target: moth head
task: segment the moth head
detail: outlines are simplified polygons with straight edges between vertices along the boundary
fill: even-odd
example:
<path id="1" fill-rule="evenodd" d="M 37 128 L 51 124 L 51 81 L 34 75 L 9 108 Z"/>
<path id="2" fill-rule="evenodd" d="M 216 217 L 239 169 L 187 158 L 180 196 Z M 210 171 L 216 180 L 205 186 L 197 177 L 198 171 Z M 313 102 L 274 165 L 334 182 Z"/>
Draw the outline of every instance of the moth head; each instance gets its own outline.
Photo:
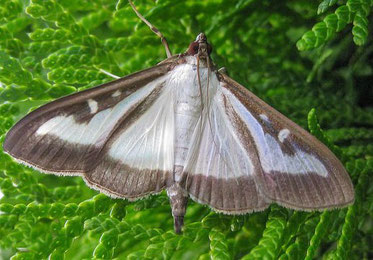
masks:
<path id="1" fill-rule="evenodd" d="M 200 33 L 196 38 L 196 40 L 191 43 L 190 44 L 186 53 L 189 55 L 193 55 L 191 56 L 197 55 L 202 58 L 202 57 L 206 57 L 209 56 L 212 50 L 212 49 L 211 45 L 207 42 L 207 38 L 205 34 L 204 33 Z"/>

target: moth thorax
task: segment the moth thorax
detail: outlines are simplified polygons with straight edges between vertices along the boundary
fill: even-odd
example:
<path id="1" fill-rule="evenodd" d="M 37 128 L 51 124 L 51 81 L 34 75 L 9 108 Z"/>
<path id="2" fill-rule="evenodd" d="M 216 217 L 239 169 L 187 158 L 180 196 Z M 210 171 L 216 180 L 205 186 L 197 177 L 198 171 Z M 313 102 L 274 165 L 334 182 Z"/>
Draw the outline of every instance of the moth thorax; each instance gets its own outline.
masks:
<path id="1" fill-rule="evenodd" d="M 190 44 L 186 53 L 186 54 L 190 55 L 194 55 L 193 56 L 198 54 L 198 57 L 202 57 L 201 58 L 209 56 L 212 51 L 212 47 L 211 46 L 207 41 L 207 37 L 202 33 L 200 33 L 197 37 L 195 41 Z"/>

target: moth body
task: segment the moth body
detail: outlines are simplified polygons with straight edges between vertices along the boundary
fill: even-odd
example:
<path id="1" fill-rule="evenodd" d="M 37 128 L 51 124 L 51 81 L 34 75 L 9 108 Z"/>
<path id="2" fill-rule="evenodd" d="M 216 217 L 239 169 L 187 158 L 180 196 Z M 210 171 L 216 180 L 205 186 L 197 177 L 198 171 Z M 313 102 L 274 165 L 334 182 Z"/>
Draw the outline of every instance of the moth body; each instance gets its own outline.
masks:
<path id="1" fill-rule="evenodd" d="M 175 231 L 181 233 L 188 197 L 217 211 L 225 214 L 244 214 L 265 209 L 273 202 L 289 208 L 304 210 L 319 210 L 343 207 L 354 202 L 354 189 L 348 174 L 341 163 L 327 147 L 310 134 L 223 73 L 215 71 L 209 56 L 212 50 L 204 34 L 199 34 L 184 54 L 173 56 L 153 67 L 96 87 L 56 100 L 33 111 L 18 122 L 7 134 L 3 144 L 4 151 L 20 162 L 46 173 L 81 176 L 89 186 L 112 197 L 134 200 L 166 190 L 170 199 Z"/>
<path id="2" fill-rule="evenodd" d="M 183 224 L 183 220 L 186 209 L 188 195 L 181 186 L 181 182 L 185 180 L 184 168 L 192 143 L 193 133 L 202 131 L 202 129 L 196 129 L 198 121 L 201 117 L 204 107 L 208 105 L 214 96 L 214 92 L 211 88 L 209 94 L 207 80 L 217 80 L 215 74 L 211 73 L 211 70 L 205 67 L 199 67 L 200 86 L 198 82 L 196 59 L 195 57 L 190 57 L 185 64 L 178 65 L 170 73 L 168 84 L 172 85 L 174 96 L 173 100 L 175 125 L 174 142 L 174 161 L 173 182 L 167 189 L 167 193 L 170 199 L 171 207 L 175 222 L 175 231 L 179 233 Z"/>

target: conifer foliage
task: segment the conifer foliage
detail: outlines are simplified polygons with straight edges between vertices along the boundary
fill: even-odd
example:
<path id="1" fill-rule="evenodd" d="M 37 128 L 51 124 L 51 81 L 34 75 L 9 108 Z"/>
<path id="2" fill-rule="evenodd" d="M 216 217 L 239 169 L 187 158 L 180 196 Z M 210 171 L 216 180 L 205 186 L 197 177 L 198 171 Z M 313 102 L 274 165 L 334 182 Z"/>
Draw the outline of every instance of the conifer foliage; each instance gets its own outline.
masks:
<path id="1" fill-rule="evenodd" d="M 209 0 L 203 1 L 135 0 L 138 10 L 165 35 L 174 53 L 182 53 L 199 32 L 205 32 L 213 48 L 212 60 L 220 67 L 226 67 L 230 76 L 309 131 L 326 144 L 342 160 L 354 183 L 356 194 L 356 203 L 348 208 L 322 212 L 305 212 L 290 210 L 274 205 L 265 211 L 241 216 L 228 216 L 212 212 L 209 208 L 190 201 L 183 235 L 175 235 L 168 200 L 164 193 L 134 202 L 112 199 L 88 188 L 80 177 L 60 177 L 43 174 L 18 164 L 0 150 L 0 259 L 189 259 L 347 259 L 373 259 L 373 221 L 373 126 L 372 89 L 373 85 L 372 0 L 324 0 L 320 2 L 304 0 L 281 1 L 267 0 Z M 99 69 L 123 76 L 154 65 L 165 58 L 165 51 L 158 38 L 135 15 L 126 1 L 105 0 L 0 0 L 0 145 L 11 126 L 29 111 L 56 98 L 113 80 Z"/>

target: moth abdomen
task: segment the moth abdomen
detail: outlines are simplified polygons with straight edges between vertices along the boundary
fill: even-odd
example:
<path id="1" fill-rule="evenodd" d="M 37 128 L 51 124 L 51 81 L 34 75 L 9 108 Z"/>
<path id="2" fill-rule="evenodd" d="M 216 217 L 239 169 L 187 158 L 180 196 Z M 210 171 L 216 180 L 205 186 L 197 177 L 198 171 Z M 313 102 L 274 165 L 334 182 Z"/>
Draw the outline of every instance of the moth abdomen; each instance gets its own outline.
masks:
<path id="1" fill-rule="evenodd" d="M 186 191 L 182 189 L 178 182 L 174 182 L 171 186 L 167 188 L 167 194 L 170 200 L 171 207 L 174 220 L 174 229 L 177 234 L 181 233 L 181 228 L 182 230 L 184 216 L 185 216 L 188 199 L 188 195 Z"/>

